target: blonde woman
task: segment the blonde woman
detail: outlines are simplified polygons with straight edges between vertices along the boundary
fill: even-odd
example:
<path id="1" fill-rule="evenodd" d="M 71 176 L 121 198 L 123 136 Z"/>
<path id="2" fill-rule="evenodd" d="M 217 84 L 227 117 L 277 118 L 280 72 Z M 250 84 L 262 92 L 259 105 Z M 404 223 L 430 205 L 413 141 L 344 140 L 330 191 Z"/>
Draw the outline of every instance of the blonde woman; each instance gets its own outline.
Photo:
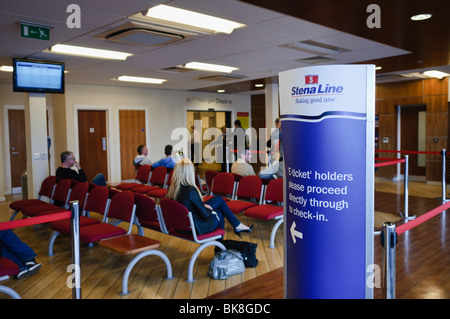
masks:
<path id="1" fill-rule="evenodd" d="M 175 200 L 184 205 L 192 213 L 197 233 L 202 234 L 210 232 L 214 230 L 218 227 L 225 229 L 225 218 L 229 221 L 237 235 L 241 237 L 241 232 L 250 232 L 254 226 L 249 227 L 241 223 L 231 211 L 224 200 L 219 196 L 215 196 L 207 201 L 203 202 L 201 193 L 197 187 L 195 181 L 195 172 L 193 164 L 190 160 L 185 158 L 178 161 L 175 166 L 170 187 L 167 194 L 167 198 Z"/>

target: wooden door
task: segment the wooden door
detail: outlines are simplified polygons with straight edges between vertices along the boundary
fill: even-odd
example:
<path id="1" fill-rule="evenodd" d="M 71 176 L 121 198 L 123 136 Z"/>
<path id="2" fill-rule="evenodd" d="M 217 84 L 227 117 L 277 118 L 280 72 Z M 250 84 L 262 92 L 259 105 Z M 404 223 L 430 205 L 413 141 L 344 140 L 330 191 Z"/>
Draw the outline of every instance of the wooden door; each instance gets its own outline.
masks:
<path id="1" fill-rule="evenodd" d="M 426 106 L 422 105 L 409 105 L 407 106 L 401 106 L 401 110 L 400 114 L 401 118 L 401 150 L 408 151 L 419 151 L 419 144 L 420 136 L 421 134 L 423 139 L 425 136 L 425 130 L 419 130 L 419 112 L 426 112 Z M 409 154 L 409 175 L 418 176 L 425 176 L 426 170 L 425 161 L 419 158 L 427 155 Z M 404 172 L 404 165 L 402 165 L 402 172 Z"/>
<path id="2" fill-rule="evenodd" d="M 103 173 L 108 181 L 107 150 L 107 140 L 106 117 L 106 111 L 78 110 L 78 125 L 79 147 L 79 158 L 77 159 L 81 167 L 85 172 L 88 180 L 92 180 L 98 173 Z"/>
<path id="3" fill-rule="evenodd" d="M 120 141 L 121 165 L 121 180 L 134 179 L 135 177 L 135 167 L 133 164 L 133 160 L 137 153 L 137 149 L 139 145 L 146 145 L 146 134 L 145 115 L 145 111 L 141 110 L 119 110 L 119 117 Z"/>
<path id="4" fill-rule="evenodd" d="M 11 179 L 12 188 L 21 188 L 21 176 L 23 172 L 27 167 L 26 139 L 25 130 L 25 114 L 24 110 L 14 110 L 10 109 L 8 112 L 9 134 L 10 155 Z"/>

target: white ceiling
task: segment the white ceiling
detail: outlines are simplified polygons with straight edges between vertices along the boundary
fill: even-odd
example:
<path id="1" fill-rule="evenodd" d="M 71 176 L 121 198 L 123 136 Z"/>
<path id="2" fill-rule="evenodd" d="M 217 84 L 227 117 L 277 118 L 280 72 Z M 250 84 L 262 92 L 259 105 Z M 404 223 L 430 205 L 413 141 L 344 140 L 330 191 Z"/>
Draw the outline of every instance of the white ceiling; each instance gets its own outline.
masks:
<path id="1" fill-rule="evenodd" d="M 341 47 L 350 50 L 334 57 L 333 64 L 346 64 L 405 54 L 409 52 L 302 20 L 233 0 L 184 0 L 162 1 L 130 0 L 0 0 L 0 38 L 2 42 L 0 49 L 0 65 L 11 65 L 12 57 L 26 57 L 66 62 L 66 83 L 75 83 L 151 87 L 166 89 L 193 90 L 242 80 L 232 80 L 225 82 L 200 80 L 197 78 L 213 74 L 208 72 L 199 71 L 179 72 L 167 71 L 163 69 L 194 61 L 220 64 L 238 67 L 232 74 L 242 76 L 244 80 L 256 79 L 276 76 L 279 72 L 308 65 L 296 60 L 315 56 L 308 53 L 281 47 L 297 41 L 312 40 Z M 97 35 L 128 22 L 127 18 L 160 3 L 213 15 L 248 25 L 229 34 L 201 35 L 172 44 L 154 47 L 124 44 L 96 38 Z M 124 51 L 134 55 L 123 61 L 114 61 L 47 53 L 42 51 L 58 43 Z M 19 21 L 52 26 L 49 41 L 21 38 Z M 120 82 L 113 79 L 121 75 L 152 77 L 167 79 L 162 85 L 154 85 Z M 81 28 L 67 28 L 66 20 L 70 13 L 65 12 L 70 3 L 77 3 L 81 9 Z M 11 73 L 0 72 L 0 82 L 11 82 Z"/>

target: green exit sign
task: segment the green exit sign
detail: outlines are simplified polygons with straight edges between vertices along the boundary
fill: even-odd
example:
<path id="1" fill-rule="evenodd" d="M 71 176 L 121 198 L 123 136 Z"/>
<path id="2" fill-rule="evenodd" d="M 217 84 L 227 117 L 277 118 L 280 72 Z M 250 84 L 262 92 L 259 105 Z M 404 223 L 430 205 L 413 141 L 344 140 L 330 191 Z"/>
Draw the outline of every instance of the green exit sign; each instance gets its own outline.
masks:
<path id="1" fill-rule="evenodd" d="M 50 29 L 49 27 L 39 26 L 33 25 L 21 24 L 21 37 L 36 39 L 44 40 L 49 41 L 50 39 Z"/>

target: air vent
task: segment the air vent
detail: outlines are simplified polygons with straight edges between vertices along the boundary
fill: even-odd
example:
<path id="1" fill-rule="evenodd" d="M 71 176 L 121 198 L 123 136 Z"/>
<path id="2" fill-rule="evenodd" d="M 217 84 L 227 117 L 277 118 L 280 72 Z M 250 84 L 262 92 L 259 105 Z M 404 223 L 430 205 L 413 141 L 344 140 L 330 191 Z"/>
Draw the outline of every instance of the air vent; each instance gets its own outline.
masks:
<path id="1" fill-rule="evenodd" d="M 189 69 L 184 67 L 185 66 L 172 66 L 174 67 L 170 67 L 162 69 L 161 70 L 161 71 L 166 72 L 177 73 L 181 73 L 193 71 L 193 69 Z"/>
<path id="2" fill-rule="evenodd" d="M 223 82 L 224 81 L 237 80 L 245 78 L 247 76 L 237 75 L 220 74 L 218 75 L 213 75 L 201 77 L 197 78 L 200 80 L 215 81 L 219 81 Z"/>
<path id="3" fill-rule="evenodd" d="M 296 62 L 300 62 L 308 64 L 313 64 L 324 63 L 334 61 L 336 60 L 331 58 L 320 56 L 317 56 L 313 57 L 307 58 L 295 60 Z"/>
<path id="4" fill-rule="evenodd" d="M 139 23 L 132 21 L 98 35 L 96 38 L 101 38 L 110 41 L 119 42 L 129 44 L 149 46 L 158 46 L 165 45 L 197 36 L 197 34 L 161 26 L 149 24 Z"/>

